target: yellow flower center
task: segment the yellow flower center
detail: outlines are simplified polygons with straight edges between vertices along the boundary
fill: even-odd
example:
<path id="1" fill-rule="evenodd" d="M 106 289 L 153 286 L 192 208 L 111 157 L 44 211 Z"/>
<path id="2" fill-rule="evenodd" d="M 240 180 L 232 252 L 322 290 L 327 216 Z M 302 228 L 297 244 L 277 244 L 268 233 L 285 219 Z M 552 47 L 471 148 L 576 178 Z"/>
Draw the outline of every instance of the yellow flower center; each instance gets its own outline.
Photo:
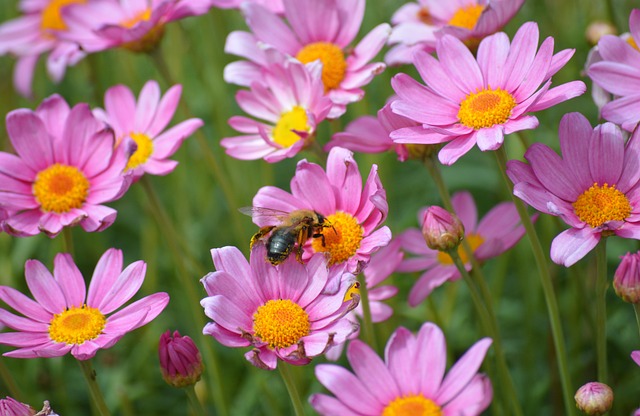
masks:
<path id="1" fill-rule="evenodd" d="M 633 38 L 634 37 L 629 36 L 626 41 L 627 41 L 628 44 L 637 51 L 639 51 L 640 53 L 640 49 L 637 44 Z"/>
<path id="2" fill-rule="evenodd" d="M 461 103 L 458 113 L 458 118 L 463 125 L 476 129 L 491 127 L 498 124 L 502 124 L 506 122 L 511 114 L 512 109 L 516 106 L 516 102 L 513 96 L 500 88 L 495 89 L 488 89 L 482 90 L 476 93 L 469 94 Z"/>
<path id="3" fill-rule="evenodd" d="M 66 6 L 72 4 L 83 4 L 87 2 L 87 0 L 51 0 L 43 10 L 41 15 L 42 19 L 40 27 L 43 32 L 47 32 L 51 30 L 58 30 L 62 31 L 68 29 L 62 18 L 61 9 Z"/>
<path id="4" fill-rule="evenodd" d="M 631 206 L 629 201 L 626 196 L 615 187 L 615 185 L 609 186 L 606 182 L 602 187 L 595 182 L 591 187 L 582 193 L 572 205 L 575 213 L 581 220 L 594 228 L 600 226 L 609 221 L 622 221 L 630 215 L 631 211 Z"/>
<path id="5" fill-rule="evenodd" d="M 428 25 L 432 25 L 433 23 L 433 19 L 430 13 L 429 12 L 428 8 L 425 7 L 421 7 L 418 12 L 417 14 L 417 18 L 423 23 Z"/>
<path id="6" fill-rule="evenodd" d="M 442 416 L 442 411 L 440 407 L 430 399 L 425 398 L 421 393 L 417 395 L 410 395 L 396 398 L 385 407 L 381 416 Z"/>
<path id="7" fill-rule="evenodd" d="M 274 141 L 286 149 L 299 141 L 302 137 L 295 131 L 308 132 L 312 129 L 308 124 L 308 119 L 305 109 L 299 106 L 295 106 L 292 110 L 283 113 L 272 131 Z"/>
<path id="8" fill-rule="evenodd" d="M 307 45 L 299 51 L 296 57 L 299 61 L 305 64 L 312 62 L 319 59 L 322 63 L 323 67 L 322 72 L 322 80 L 325 88 L 325 92 L 338 87 L 344 78 L 346 72 L 347 66 L 343 52 L 341 48 L 334 44 L 326 42 L 315 42 Z"/>
<path id="9" fill-rule="evenodd" d="M 345 212 L 340 211 L 326 217 L 325 223 L 330 226 L 326 228 L 323 233 L 324 237 L 324 246 L 322 238 L 313 238 L 312 247 L 315 252 L 326 252 L 330 253 L 329 265 L 341 263 L 352 257 L 360 246 L 360 243 L 363 238 L 364 230 L 355 217 Z"/>
<path id="10" fill-rule="evenodd" d="M 130 133 L 129 137 L 134 140 L 137 145 L 137 149 L 130 157 L 126 166 L 125 171 L 131 169 L 138 167 L 146 162 L 153 152 L 153 143 L 150 137 L 143 133 Z"/>
<path id="11" fill-rule="evenodd" d="M 121 26 L 129 29 L 133 27 L 140 22 L 149 20 L 151 16 L 151 8 L 146 8 L 148 9 L 143 10 L 133 17 L 122 21 L 120 23 Z"/>
<path id="12" fill-rule="evenodd" d="M 309 316 L 304 309 L 294 302 L 288 299 L 279 299 L 268 301 L 257 309 L 253 316 L 253 330 L 255 335 L 272 348 L 285 348 L 295 344 L 303 337 L 309 334 L 310 328 Z"/>
<path id="13" fill-rule="evenodd" d="M 481 235 L 477 234 L 470 233 L 470 234 L 465 235 L 465 239 L 468 243 L 472 251 L 475 252 L 477 248 L 483 244 L 484 239 Z M 445 252 L 440 251 L 437 255 L 437 259 L 441 264 L 448 265 L 454 265 L 453 261 L 449 255 Z M 467 264 L 469 261 L 466 250 L 464 249 L 463 244 L 459 244 L 457 251 L 459 256 L 463 264 Z"/>
<path id="14" fill-rule="evenodd" d="M 42 211 L 49 212 L 63 213 L 75 208 L 82 207 L 88 195 L 90 184 L 88 180 L 80 170 L 73 166 L 63 165 L 57 163 L 38 173 L 33 186 L 33 194 L 40 205 Z"/>
<path id="15" fill-rule="evenodd" d="M 470 5 L 470 6 L 459 8 L 447 24 L 454 26 L 470 29 L 474 28 L 483 11 L 485 6 L 479 5 Z"/>
<path id="16" fill-rule="evenodd" d="M 49 335 L 52 340 L 61 343 L 80 345 L 89 340 L 97 338 L 102 332 L 106 323 L 106 317 L 96 308 L 88 307 L 86 304 L 81 307 L 73 307 L 64 311 L 59 314 L 55 314 L 50 323 L 49 330 Z"/>

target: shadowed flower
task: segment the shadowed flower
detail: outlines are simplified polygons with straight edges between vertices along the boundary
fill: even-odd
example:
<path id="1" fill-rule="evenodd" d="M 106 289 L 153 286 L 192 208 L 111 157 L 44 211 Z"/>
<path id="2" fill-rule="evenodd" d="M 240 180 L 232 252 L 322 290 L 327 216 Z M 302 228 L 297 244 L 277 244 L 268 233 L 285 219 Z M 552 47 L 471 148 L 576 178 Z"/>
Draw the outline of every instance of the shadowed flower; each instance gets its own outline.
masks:
<path id="1" fill-rule="evenodd" d="M 454 0 L 450 1 L 428 0 L 420 0 L 417 2 L 407 3 L 399 8 L 392 17 L 391 21 L 394 26 L 388 42 L 392 47 L 385 57 L 385 62 L 390 65 L 407 64 L 412 63 L 413 52 L 420 51 L 431 53 L 435 51 L 438 38 L 445 34 L 450 34 L 460 39 L 473 49 L 477 46 L 481 39 L 498 31 L 516 14 L 525 0 Z"/>
<path id="2" fill-rule="evenodd" d="M 364 14 L 365 0 L 283 0 L 287 24 L 274 13 L 255 3 L 245 3 L 243 9 L 247 23 L 253 32 L 232 32 L 227 39 L 225 51 L 250 60 L 231 63 L 225 69 L 225 81 L 247 87 L 259 79 L 260 72 L 258 68 L 265 65 L 264 48 L 273 48 L 283 54 L 295 58 L 305 64 L 318 60 L 322 61 L 322 78 L 326 94 L 334 104 L 328 118 L 337 118 L 345 112 L 347 104 L 358 101 L 365 95 L 361 88 L 369 83 L 373 77 L 384 70 L 385 63 L 368 63 L 384 46 L 390 32 L 389 24 L 378 25 L 353 48 L 348 48 L 359 30 Z"/>
<path id="3" fill-rule="evenodd" d="M 31 96 L 33 75 L 40 55 L 49 52 L 46 64 L 47 71 L 54 82 L 59 82 L 63 78 L 67 66 L 74 65 L 86 55 L 77 44 L 60 39 L 59 34 L 67 30 L 67 26 L 61 15 L 61 10 L 75 3 L 83 3 L 88 0 L 20 0 L 20 7 L 22 15 L 0 25 L 0 55 L 11 54 L 18 57 L 14 70 L 14 86 L 19 93 L 27 97 Z"/>
<path id="4" fill-rule="evenodd" d="M 157 81 L 148 81 L 141 91 L 137 101 L 130 89 L 123 85 L 118 85 L 108 89 L 105 95 L 105 110 L 99 109 L 94 109 L 94 114 L 112 127 L 116 138 L 116 146 L 120 145 L 124 140 L 133 141 L 126 146 L 136 148 L 135 152 L 130 156 L 125 170 L 132 172 L 134 179 L 138 179 L 145 173 L 156 175 L 166 175 L 174 170 L 178 162 L 167 159 L 177 151 L 184 140 L 204 124 L 201 119 L 195 118 L 188 119 L 163 132 L 173 117 L 181 95 L 182 89 L 181 85 L 172 86 L 162 97 Z"/>
<path id="5" fill-rule="evenodd" d="M 236 95 L 237 104 L 249 114 L 266 122 L 262 122 L 241 116 L 234 116 L 229 121 L 229 125 L 245 135 L 225 138 L 221 141 L 221 145 L 226 148 L 226 153 L 235 158 L 245 160 L 263 159 L 269 162 L 278 162 L 285 158 L 294 156 L 315 139 L 316 126 L 325 119 L 332 106 L 331 100 L 324 96 L 324 89 L 321 78 L 321 65 L 314 65 L 308 69 L 297 61 L 288 60 L 282 63 L 274 63 L 267 67 L 262 68 L 262 82 L 253 82 L 250 91 L 239 91 Z"/>
<path id="6" fill-rule="evenodd" d="M 581 81 L 572 81 L 550 89 L 551 77 L 563 67 L 573 54 L 574 50 L 565 50 L 553 55 L 554 39 L 548 36 L 537 51 L 539 33 L 537 23 L 525 23 L 517 32 L 511 45 L 506 34 L 501 32 L 483 39 L 479 46 L 476 59 L 462 41 L 450 35 L 443 36 L 437 43 L 438 60 L 425 52 L 416 52 L 414 63 L 426 87 L 405 74 L 398 74 L 392 80 L 392 86 L 400 98 L 391 104 L 394 112 L 422 124 L 422 126 L 403 128 L 391 133 L 392 139 L 398 143 L 429 144 L 448 143 L 439 151 L 439 159 L 443 164 L 451 165 L 476 145 L 483 151 L 499 149 L 504 140 L 504 136 L 521 130 L 537 128 L 539 119 L 529 113 L 546 109 L 585 92 L 587 86 Z"/>
<path id="7" fill-rule="evenodd" d="M 313 252 L 329 252 L 329 265 L 346 263 L 349 272 L 356 273 L 360 263 L 368 263 L 371 254 L 387 244 L 391 239 L 391 232 L 387 226 L 380 227 L 386 218 L 388 211 L 385 191 L 377 175 L 377 166 L 373 165 L 364 186 L 358 166 L 351 151 L 340 148 L 334 148 L 329 152 L 326 173 L 319 165 L 302 160 L 297 164 L 296 173 L 291 181 L 291 194 L 274 186 L 263 186 L 253 199 L 253 206 L 288 212 L 302 209 L 314 211 L 322 215 L 330 226 L 324 229 L 322 238 L 313 238 L 305 247 L 304 259 L 310 257 Z M 254 216 L 254 223 L 261 227 L 269 225 L 278 225 L 273 217 Z"/>
<path id="8" fill-rule="evenodd" d="M 605 123 L 592 128 L 588 120 L 581 113 L 569 113 L 562 118 L 559 128 L 559 138 L 562 158 L 546 145 L 535 143 L 527 151 L 524 156 L 529 163 L 513 160 L 507 163 L 507 172 L 514 185 L 514 194 L 539 211 L 559 217 L 571 227 L 555 237 L 551 245 L 551 258 L 555 263 L 570 267 L 594 248 L 603 236 L 617 235 L 626 238 L 640 239 L 640 206 L 638 202 L 640 173 L 639 153 L 640 149 L 640 131 L 636 130 L 626 144 L 620 129 L 612 123 Z"/>
<path id="9" fill-rule="evenodd" d="M 56 357 L 71 353 L 77 360 L 86 360 L 94 356 L 98 350 L 112 347 L 127 333 L 144 325 L 156 318 L 169 302 L 168 294 L 159 292 L 139 300 L 112 314 L 133 297 L 143 283 L 147 265 L 141 261 L 134 262 L 123 270 L 123 256 L 120 250 L 109 248 L 98 261 L 87 292 L 83 276 L 69 254 L 62 253 L 55 256 L 53 274 L 38 260 L 28 260 L 25 265 L 25 281 L 36 301 L 10 287 L 0 285 L 0 299 L 24 317 L 16 315 L 0 308 L 0 321 L 17 332 L 0 333 L 0 344 L 16 347 L 13 351 L 5 352 L 3 356 L 21 358 Z"/>
<path id="10" fill-rule="evenodd" d="M 476 205 L 470 193 L 466 192 L 458 192 L 452 196 L 452 203 L 455 213 L 462 222 L 465 230 L 465 238 L 472 250 L 477 260 L 482 261 L 498 256 L 514 246 L 524 234 L 524 228 L 520 223 L 519 216 L 514 204 L 510 202 L 500 203 L 490 210 L 478 223 Z M 405 231 L 398 237 L 405 251 L 416 256 L 405 258 L 395 271 L 402 272 L 424 271 L 411 290 L 409 296 L 409 305 L 414 307 L 421 303 L 433 290 L 447 281 L 454 281 L 462 278 L 450 256 L 446 253 L 431 249 L 427 245 L 421 230 L 412 228 Z M 471 270 L 471 263 L 462 245 L 458 249 L 458 253 L 467 270 Z M 427 207 L 420 211 L 418 219 L 422 227 Z"/>
<path id="11" fill-rule="evenodd" d="M 384 361 L 368 346 L 360 340 L 351 341 L 347 349 L 347 356 L 353 373 L 340 366 L 332 364 L 321 364 L 315 367 L 316 378 L 335 396 L 313 394 L 309 400 L 314 409 L 322 415 L 453 415 L 476 416 L 489 406 L 493 396 L 491 384 L 487 377 L 477 372 L 492 341 L 488 337 L 478 341 L 457 361 L 445 376 L 447 357 L 446 343 L 442 331 L 434 324 L 426 322 L 416 336 L 401 326 L 391 336 L 385 349 Z"/>
<path id="12" fill-rule="evenodd" d="M 212 336 L 223 345 L 230 347 L 253 347 L 245 356 L 256 367 L 272 370 L 276 368 L 278 359 L 297 365 L 307 364 L 314 357 L 324 353 L 331 346 L 345 341 L 347 337 L 357 329 L 357 325 L 346 319 L 345 315 L 358 305 L 359 297 L 354 295 L 345 300 L 347 292 L 355 281 L 355 277 L 348 273 L 333 279 L 327 267 L 324 256 L 315 254 L 306 265 L 298 264 L 293 255 L 276 267 L 265 261 L 266 253 L 264 245 L 259 244 L 253 247 L 249 263 L 236 247 L 227 247 L 211 250 L 216 271 L 207 275 L 201 280 L 208 295 L 201 302 L 207 316 L 213 320 L 204 327 L 203 334 Z M 339 289 L 331 294 L 322 292 L 330 279 L 339 280 Z"/>
<path id="13" fill-rule="evenodd" d="M 52 237 L 68 226 L 79 225 L 89 232 L 104 230 L 114 222 L 117 211 L 101 204 L 118 199 L 125 193 L 131 182 L 130 175 L 121 175 L 129 155 L 124 147 L 113 150 L 115 141 L 113 131 L 93 116 L 87 104 L 79 104 L 71 109 L 61 97 L 55 95 L 45 100 L 36 110 L 20 109 L 10 112 L 7 117 L 6 125 L 9 138 L 17 155 L 0 152 L 0 205 L 8 211 L 9 217 L 3 222 L 5 230 L 13 235 L 28 236 L 43 232 Z"/>

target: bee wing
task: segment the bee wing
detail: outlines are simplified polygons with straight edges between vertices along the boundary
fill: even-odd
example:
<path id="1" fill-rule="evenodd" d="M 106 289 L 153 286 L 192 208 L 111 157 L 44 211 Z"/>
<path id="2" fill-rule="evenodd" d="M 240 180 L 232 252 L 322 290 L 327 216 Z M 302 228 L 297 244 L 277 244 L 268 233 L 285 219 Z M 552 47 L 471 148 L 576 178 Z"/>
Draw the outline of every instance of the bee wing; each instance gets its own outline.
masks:
<path id="1" fill-rule="evenodd" d="M 267 218 L 276 219 L 281 221 L 286 218 L 291 214 L 285 211 L 268 208 L 262 207 L 258 207 L 248 206 L 246 207 L 242 207 L 237 210 L 242 213 L 246 215 L 250 216 L 255 219 L 258 218 Z"/>

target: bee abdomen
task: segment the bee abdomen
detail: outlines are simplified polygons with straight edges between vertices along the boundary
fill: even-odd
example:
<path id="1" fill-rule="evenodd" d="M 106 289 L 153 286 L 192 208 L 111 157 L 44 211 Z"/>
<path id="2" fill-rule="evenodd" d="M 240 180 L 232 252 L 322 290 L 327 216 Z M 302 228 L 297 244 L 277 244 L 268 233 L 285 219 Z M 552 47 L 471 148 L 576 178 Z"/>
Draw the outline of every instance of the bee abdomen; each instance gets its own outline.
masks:
<path id="1" fill-rule="evenodd" d="M 267 243 L 267 258 L 270 263 L 274 265 L 278 265 L 286 259 L 291 252 L 296 242 L 296 236 L 290 233 L 274 232 L 269 239 Z"/>

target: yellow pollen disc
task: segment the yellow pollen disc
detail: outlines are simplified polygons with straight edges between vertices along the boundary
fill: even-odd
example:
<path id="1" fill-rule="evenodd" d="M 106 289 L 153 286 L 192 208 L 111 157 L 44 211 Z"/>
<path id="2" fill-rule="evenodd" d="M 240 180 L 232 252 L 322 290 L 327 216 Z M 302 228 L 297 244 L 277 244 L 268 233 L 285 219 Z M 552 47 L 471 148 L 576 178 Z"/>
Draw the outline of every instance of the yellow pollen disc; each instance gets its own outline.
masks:
<path id="1" fill-rule="evenodd" d="M 487 89 L 474 93 L 470 94 L 461 102 L 458 114 L 458 118 L 463 125 L 476 129 L 486 128 L 505 123 L 511 115 L 512 109 L 516 106 L 516 102 L 513 96 L 500 88 L 495 89 Z"/>
<path id="2" fill-rule="evenodd" d="M 640 52 L 640 49 L 637 44 L 633 38 L 634 37 L 629 36 L 626 41 L 628 44 L 636 50 Z"/>
<path id="3" fill-rule="evenodd" d="M 303 337 L 309 334 L 310 328 L 309 316 L 303 308 L 289 299 L 280 299 L 278 300 L 270 300 L 256 310 L 253 316 L 253 330 L 255 335 L 272 348 L 285 348 L 295 344 Z"/>
<path id="4" fill-rule="evenodd" d="M 296 57 L 299 61 L 305 64 L 315 61 L 319 59 L 323 63 L 322 76 L 322 80 L 325 88 L 325 92 L 338 87 L 344 78 L 346 72 L 347 66 L 342 49 L 334 44 L 326 42 L 318 42 L 309 44 L 299 51 Z"/>
<path id="5" fill-rule="evenodd" d="M 42 13 L 42 20 L 40 26 L 42 31 L 46 32 L 52 30 L 58 30 L 62 31 L 68 29 L 62 18 L 61 9 L 66 6 L 72 4 L 83 4 L 87 2 L 87 0 L 51 0 L 43 10 Z"/>
<path id="6" fill-rule="evenodd" d="M 457 10 L 453 17 L 452 17 L 448 23 L 449 25 L 454 26 L 470 29 L 474 28 L 480 16 L 484 9 L 484 6 L 480 5 L 470 5 L 472 6 L 463 7 Z"/>
<path id="7" fill-rule="evenodd" d="M 302 138 L 294 131 L 300 131 L 309 132 L 312 128 L 307 124 L 308 120 L 305 109 L 299 106 L 295 106 L 293 109 L 287 112 L 283 113 L 274 128 L 272 133 L 274 141 L 286 149 L 297 142 Z"/>
<path id="8" fill-rule="evenodd" d="M 61 343 L 80 345 L 89 340 L 97 338 L 102 332 L 106 323 L 106 317 L 96 308 L 88 307 L 86 304 L 81 307 L 73 307 L 64 311 L 59 314 L 55 314 L 50 323 L 49 330 L 49 337 L 54 341 Z"/>
<path id="9" fill-rule="evenodd" d="M 330 253 L 329 265 L 331 265 L 344 262 L 356 254 L 357 249 L 360 247 L 360 243 L 363 238 L 364 230 L 355 217 L 345 212 L 340 211 L 326 217 L 325 222 L 329 226 L 325 228 L 323 232 L 324 238 L 324 247 L 322 238 L 313 238 L 312 247 L 315 252 L 326 252 Z"/>
<path id="10" fill-rule="evenodd" d="M 629 201 L 624 194 L 613 186 L 609 186 L 606 182 L 602 187 L 595 182 L 591 187 L 581 194 L 572 205 L 575 213 L 582 221 L 594 228 L 600 226 L 609 221 L 622 221 L 630 215 L 631 211 L 631 206 Z"/>
<path id="11" fill-rule="evenodd" d="M 73 166 L 64 165 L 56 163 L 37 174 L 33 187 L 33 193 L 40 206 L 42 211 L 49 212 L 63 213 L 75 208 L 82 207 L 88 195 L 90 184 L 88 180 L 80 170 Z"/>
<path id="12" fill-rule="evenodd" d="M 484 239 L 481 235 L 477 234 L 465 234 L 465 239 L 468 243 L 472 251 L 475 252 L 477 248 L 483 245 Z M 449 255 L 445 252 L 439 251 L 437 255 L 437 259 L 441 264 L 448 265 L 454 265 L 453 261 Z M 467 253 L 462 244 L 458 247 L 458 254 L 460 257 L 463 264 L 467 264 L 469 260 Z"/>
<path id="13" fill-rule="evenodd" d="M 429 11 L 426 7 L 421 7 L 418 12 L 417 14 L 417 18 L 423 23 L 428 25 L 432 25 L 433 23 L 433 19 Z"/>
<path id="14" fill-rule="evenodd" d="M 143 133 L 130 133 L 129 135 L 133 141 L 134 140 L 137 145 L 137 149 L 130 157 L 127 164 L 125 170 L 133 169 L 145 163 L 153 152 L 153 143 L 150 137 Z"/>
<path id="15" fill-rule="evenodd" d="M 128 19 L 126 19 L 120 23 L 121 26 L 129 29 L 133 27 L 140 22 L 149 20 L 151 16 L 151 8 L 148 8 L 133 17 Z"/>
<path id="16" fill-rule="evenodd" d="M 383 410 L 382 416 L 442 416 L 442 411 L 440 407 L 430 399 L 425 398 L 421 393 L 417 395 L 410 395 L 402 397 L 399 397 L 390 402 Z"/>

